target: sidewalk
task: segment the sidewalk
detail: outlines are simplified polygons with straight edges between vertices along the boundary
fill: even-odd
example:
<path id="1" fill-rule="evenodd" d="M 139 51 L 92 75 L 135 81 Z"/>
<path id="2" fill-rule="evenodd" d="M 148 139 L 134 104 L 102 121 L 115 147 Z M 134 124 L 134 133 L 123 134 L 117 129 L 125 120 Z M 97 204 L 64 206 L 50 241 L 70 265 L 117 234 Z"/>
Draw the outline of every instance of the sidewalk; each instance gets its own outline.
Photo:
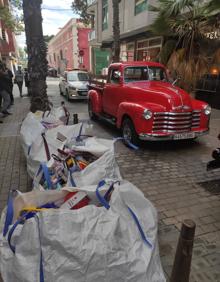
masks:
<path id="1" fill-rule="evenodd" d="M 220 193 L 213 194 L 202 187 L 202 183 L 207 181 L 218 180 L 220 177 L 220 170 L 206 172 L 206 163 L 210 160 L 212 150 L 217 147 L 219 143 L 216 137 L 220 131 L 220 110 L 213 110 L 211 122 L 211 127 L 210 134 L 202 138 L 198 147 L 198 143 L 187 145 L 173 145 L 172 151 L 167 143 L 159 145 L 148 145 L 136 152 L 130 150 L 125 147 L 117 153 L 117 159 L 124 178 L 133 182 L 157 208 L 159 215 L 159 237 L 160 253 L 164 270 L 169 278 L 172 267 L 182 219 L 192 218 L 197 224 L 193 255 L 191 277 L 190 282 L 216 282 L 220 281 Z M 19 133 L 22 120 L 24 119 L 29 109 L 29 97 L 19 98 L 15 88 L 15 104 L 11 110 L 14 114 L 3 119 L 4 123 L 0 125 L 0 212 L 6 204 L 9 189 L 18 189 L 25 192 L 31 188 L 31 182 L 26 170 L 26 161 L 20 144 Z M 52 99 L 53 103 L 58 106 L 61 98 L 57 96 Z"/>
<path id="2" fill-rule="evenodd" d="M 14 106 L 9 110 L 14 114 L 2 119 L 4 124 L 0 124 L 0 212 L 4 208 L 7 198 L 9 189 L 18 189 L 24 192 L 31 188 L 31 182 L 26 169 L 26 160 L 24 156 L 23 151 L 20 144 L 20 138 L 19 136 L 21 123 L 27 114 L 29 109 L 29 98 L 26 97 L 22 98 L 19 97 L 15 88 L 15 101 Z"/>

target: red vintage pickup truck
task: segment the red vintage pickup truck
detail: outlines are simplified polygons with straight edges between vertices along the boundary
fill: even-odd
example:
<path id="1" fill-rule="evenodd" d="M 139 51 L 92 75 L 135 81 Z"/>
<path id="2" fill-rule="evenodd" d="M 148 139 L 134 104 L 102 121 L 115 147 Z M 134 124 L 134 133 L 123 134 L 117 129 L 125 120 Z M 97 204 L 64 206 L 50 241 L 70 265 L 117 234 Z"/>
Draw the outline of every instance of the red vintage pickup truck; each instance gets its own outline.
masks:
<path id="1" fill-rule="evenodd" d="M 177 87 L 174 83 L 169 82 L 165 67 L 159 63 L 151 62 L 125 62 L 111 64 L 108 70 L 108 74 L 106 83 L 102 83 L 97 80 L 90 82 L 89 91 L 88 109 L 90 118 L 94 119 L 100 117 L 116 125 L 122 132 L 123 137 L 132 143 L 137 144 L 139 140 L 169 140 L 192 139 L 208 133 L 211 108 L 207 103 L 191 98 L 189 94 L 182 89 Z"/>

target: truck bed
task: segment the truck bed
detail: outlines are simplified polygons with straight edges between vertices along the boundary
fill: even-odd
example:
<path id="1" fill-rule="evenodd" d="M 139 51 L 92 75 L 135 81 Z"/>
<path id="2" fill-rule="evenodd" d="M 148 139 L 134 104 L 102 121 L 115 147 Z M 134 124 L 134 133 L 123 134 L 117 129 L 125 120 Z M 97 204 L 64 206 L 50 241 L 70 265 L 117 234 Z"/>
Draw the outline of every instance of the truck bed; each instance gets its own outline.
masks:
<path id="1" fill-rule="evenodd" d="M 92 78 L 89 83 L 89 90 L 97 90 L 102 92 L 104 89 L 104 87 L 107 81 L 107 77 L 105 76 L 98 76 L 93 78 Z"/>

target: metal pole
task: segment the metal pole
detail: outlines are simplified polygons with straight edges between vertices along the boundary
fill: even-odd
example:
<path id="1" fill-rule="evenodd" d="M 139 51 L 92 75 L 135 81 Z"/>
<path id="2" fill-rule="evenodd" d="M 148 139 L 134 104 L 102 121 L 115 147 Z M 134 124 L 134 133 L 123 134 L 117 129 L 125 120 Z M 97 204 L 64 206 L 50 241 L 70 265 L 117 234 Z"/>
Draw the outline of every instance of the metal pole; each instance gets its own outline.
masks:
<path id="1" fill-rule="evenodd" d="M 192 254 L 194 238 L 196 225 L 194 221 L 188 219 L 183 221 L 176 252 L 174 263 L 171 276 L 170 282 L 189 282 L 190 271 L 191 265 Z"/>
<path id="2" fill-rule="evenodd" d="M 78 114 L 73 114 L 73 124 L 78 124 Z"/>

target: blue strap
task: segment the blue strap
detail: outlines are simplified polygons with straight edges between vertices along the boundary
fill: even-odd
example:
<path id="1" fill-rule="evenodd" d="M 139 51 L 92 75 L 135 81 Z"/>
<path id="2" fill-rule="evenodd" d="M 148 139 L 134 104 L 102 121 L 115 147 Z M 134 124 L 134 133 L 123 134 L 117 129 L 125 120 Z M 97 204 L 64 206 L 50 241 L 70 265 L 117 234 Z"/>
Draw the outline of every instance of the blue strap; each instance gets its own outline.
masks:
<path id="1" fill-rule="evenodd" d="M 110 186 L 110 187 L 106 192 L 104 196 L 104 198 L 107 202 L 109 196 L 114 189 L 114 184 L 116 183 L 112 183 Z"/>
<path id="2" fill-rule="evenodd" d="M 45 163 L 41 163 L 41 165 L 43 172 L 44 177 L 47 183 L 48 189 L 52 189 L 52 185 L 50 176 L 48 167 L 47 166 Z"/>
<path id="3" fill-rule="evenodd" d="M 121 140 L 124 141 L 125 145 L 126 145 L 132 149 L 137 150 L 140 148 L 129 141 L 122 137 L 118 137 L 114 139 L 116 140 L 115 141 Z"/>
<path id="4" fill-rule="evenodd" d="M 3 236 L 5 237 L 8 231 L 9 227 L 12 223 L 13 219 L 13 213 L 14 215 L 13 208 L 13 202 L 12 191 L 9 191 L 7 205 L 7 209 L 5 221 L 3 232 Z"/>
<path id="5" fill-rule="evenodd" d="M 69 172 L 70 174 L 70 180 L 72 187 L 76 187 L 76 185 L 72 175 L 71 171 Z"/>
<path id="6" fill-rule="evenodd" d="M 73 173 L 77 171 L 80 171 L 80 168 L 78 166 L 74 165 L 73 167 L 69 168 L 70 178 L 71 185 L 74 187 L 76 187 L 76 184 L 73 178 Z"/>
<path id="7" fill-rule="evenodd" d="M 132 210 L 132 209 L 127 206 L 127 207 L 135 222 L 138 228 L 142 238 L 145 243 L 151 248 L 153 247 L 151 243 L 150 242 L 146 237 L 139 221 L 136 215 Z"/>
<path id="8" fill-rule="evenodd" d="M 28 156 L 30 154 L 31 148 L 33 146 L 29 145 L 31 146 L 28 146 Z"/>
<path id="9" fill-rule="evenodd" d="M 77 137 L 76 136 L 76 141 L 80 141 L 82 139 L 80 138 L 82 133 L 83 123 L 82 123 L 80 127 L 79 133 Z"/>
<path id="10" fill-rule="evenodd" d="M 106 197 L 102 197 L 99 191 L 101 187 L 105 185 L 107 183 L 103 180 L 101 181 L 100 181 L 96 189 L 96 195 L 101 204 L 107 209 L 111 208 L 110 207 L 110 206 L 109 204 L 105 198 Z"/>
<path id="11" fill-rule="evenodd" d="M 43 262 L 43 257 L 41 243 L 41 238 L 40 229 L 40 225 L 38 216 L 35 216 L 35 220 L 36 218 L 38 228 L 39 236 L 40 252 L 40 269 L 39 267 L 40 275 L 40 282 L 44 282 L 44 277 Z"/>
<path id="12" fill-rule="evenodd" d="M 15 253 L 15 245 L 14 247 L 11 243 L 11 239 L 14 232 L 17 226 L 21 223 L 21 219 L 18 219 L 9 231 L 8 236 L 8 243 L 10 248 L 13 253 Z"/>
<path id="13" fill-rule="evenodd" d="M 100 181 L 96 189 L 96 195 L 101 204 L 107 209 L 111 208 L 110 207 L 109 203 L 106 200 L 106 199 L 113 189 L 114 188 L 114 184 L 113 182 L 103 198 L 99 192 L 99 189 L 103 186 L 104 186 L 106 182 L 103 180 L 101 181 Z M 152 248 L 152 244 L 150 242 L 146 237 L 139 221 L 136 215 L 133 211 L 132 209 L 127 206 L 127 207 L 135 222 L 138 228 L 142 238 L 145 243 L 151 248 Z"/>
<path id="14" fill-rule="evenodd" d="M 24 223 L 26 219 L 33 217 L 35 214 L 35 212 L 27 212 L 25 213 L 19 218 L 18 219 L 11 228 L 8 233 L 8 243 L 10 248 L 13 253 L 15 253 L 15 245 L 14 247 L 11 243 L 11 239 L 14 232 L 16 228 L 19 224 L 23 224 Z"/>

